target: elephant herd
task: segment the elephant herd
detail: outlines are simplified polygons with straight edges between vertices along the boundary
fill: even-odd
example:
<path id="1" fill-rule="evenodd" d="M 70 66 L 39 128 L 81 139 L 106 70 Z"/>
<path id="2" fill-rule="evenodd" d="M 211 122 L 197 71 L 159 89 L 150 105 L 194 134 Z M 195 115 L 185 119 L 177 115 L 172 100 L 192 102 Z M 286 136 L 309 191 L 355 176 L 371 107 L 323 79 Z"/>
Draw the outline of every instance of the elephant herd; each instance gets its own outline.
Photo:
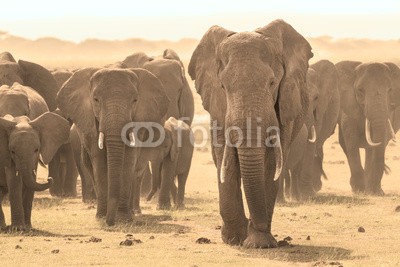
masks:
<path id="1" fill-rule="evenodd" d="M 353 192 L 382 195 L 381 178 L 388 167 L 385 163 L 385 148 L 400 127 L 400 68 L 392 63 L 343 61 L 336 64 L 324 59 L 309 66 L 309 60 L 314 56 L 309 42 L 291 26 L 282 20 L 277 20 L 252 32 L 234 32 L 215 25 L 206 32 L 193 52 L 188 69 L 204 108 L 210 115 L 212 156 L 217 170 L 220 212 L 223 222 L 221 232 L 223 241 L 228 244 L 259 248 L 278 247 L 271 230 L 271 225 L 275 203 L 286 199 L 305 200 L 316 194 L 322 187 L 321 177 L 326 177 L 323 168 L 323 144 L 334 132 L 338 124 L 339 142 L 347 158 L 351 172 L 350 183 Z M 100 68 L 84 68 L 73 71 L 58 70 L 51 72 L 40 65 L 20 60 L 16 62 L 10 53 L 0 53 L 0 203 L 7 193 L 10 201 L 12 229 L 30 229 L 34 192 L 49 189 L 52 196 L 76 196 L 76 181 L 79 173 L 82 183 L 83 201 L 97 200 L 97 218 L 104 218 L 108 225 L 131 221 L 133 213 L 140 213 L 140 197 L 142 180 L 151 180 L 151 185 L 148 200 L 160 189 L 157 206 L 161 209 L 171 209 L 171 195 L 177 209 L 184 208 L 185 186 L 191 164 L 194 146 L 191 126 L 194 115 L 194 102 L 192 93 L 185 75 L 185 67 L 174 50 L 166 49 L 161 57 L 150 57 L 143 53 L 136 53 L 119 62 Z M 46 184 L 36 183 L 36 171 L 38 164 L 48 164 L 49 178 Z M 361 165 L 359 148 L 366 150 L 365 167 Z M 245 214 L 242 192 L 242 184 L 249 212 L 249 219 Z M 6 227 L 4 215 L 0 205 L 0 227 Z"/>

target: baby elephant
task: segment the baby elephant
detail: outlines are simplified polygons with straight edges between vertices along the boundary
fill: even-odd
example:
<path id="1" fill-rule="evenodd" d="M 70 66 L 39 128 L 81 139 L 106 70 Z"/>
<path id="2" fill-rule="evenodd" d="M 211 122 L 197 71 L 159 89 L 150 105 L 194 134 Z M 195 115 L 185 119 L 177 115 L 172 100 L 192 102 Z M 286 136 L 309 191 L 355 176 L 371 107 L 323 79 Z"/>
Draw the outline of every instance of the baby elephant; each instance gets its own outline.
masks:
<path id="1" fill-rule="evenodd" d="M 152 162 L 152 169 L 153 173 L 152 178 L 152 189 L 146 200 L 150 200 L 160 186 L 160 190 L 158 202 L 158 209 L 171 209 L 170 194 L 171 191 L 177 209 L 184 209 L 184 201 L 185 187 L 191 164 L 193 152 L 193 140 L 191 128 L 184 122 L 171 117 L 164 123 L 165 135 L 165 139 L 160 148 L 160 152 L 157 160 Z M 174 180 L 177 176 L 178 180 L 178 190 L 176 191 Z"/>
<path id="2" fill-rule="evenodd" d="M 64 143 L 68 141 L 69 133 L 69 123 L 63 118 L 51 112 L 47 112 L 31 121 L 27 116 L 15 117 L 8 115 L 0 118 L 0 224 L 0 228 L 5 228 L 6 225 L 1 203 L 7 191 L 9 196 L 11 211 L 11 226 L 13 230 L 29 230 L 31 227 L 31 213 L 33 200 L 35 191 L 42 191 L 48 189 L 52 184 L 51 177 L 46 184 L 40 184 L 36 182 L 36 172 L 40 154 L 44 163 L 48 164 L 53 157 L 58 148 Z"/>

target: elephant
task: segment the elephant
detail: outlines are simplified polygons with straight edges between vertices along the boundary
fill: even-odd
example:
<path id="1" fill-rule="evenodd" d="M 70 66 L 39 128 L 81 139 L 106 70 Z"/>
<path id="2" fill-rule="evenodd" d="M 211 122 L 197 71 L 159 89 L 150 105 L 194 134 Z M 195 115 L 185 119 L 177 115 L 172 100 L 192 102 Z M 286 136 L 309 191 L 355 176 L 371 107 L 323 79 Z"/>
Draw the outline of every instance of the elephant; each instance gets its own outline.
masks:
<path id="1" fill-rule="evenodd" d="M 163 84 L 170 102 L 167 112 L 165 115 L 165 119 L 172 117 L 182 120 L 189 126 L 191 125 L 194 115 L 194 100 L 193 95 L 185 75 L 185 70 L 183 64 L 176 52 L 171 49 L 166 49 L 162 56 L 154 57 L 148 57 L 144 52 L 135 53 L 125 58 L 122 63 L 131 68 L 142 68 L 148 70 L 158 78 Z M 157 176 L 152 178 L 151 180 L 160 181 L 162 158 L 158 157 L 151 162 L 152 176 Z M 161 199 L 164 203 L 159 202 L 159 208 L 166 208 L 171 206 L 169 198 L 164 196 Z M 149 182 L 142 178 L 143 179 L 137 183 L 143 184 L 141 183 Z M 140 208 L 137 203 L 135 209 L 140 213 Z M 139 198 L 134 201 L 139 204 Z M 171 188 L 171 189 L 175 188 L 174 183 Z"/>
<path id="2" fill-rule="evenodd" d="M 147 198 L 149 202 L 160 186 L 160 192 L 158 202 L 158 209 L 171 209 L 170 198 L 171 186 L 175 186 L 174 181 L 177 176 L 178 180 L 178 188 L 173 197 L 177 209 L 184 209 L 185 206 L 184 201 L 185 187 L 190 169 L 194 149 L 193 138 L 193 134 L 189 126 L 185 122 L 178 120 L 171 116 L 164 124 L 165 134 L 165 138 L 163 142 L 160 146 L 161 149 L 158 154 L 159 160 L 161 163 L 161 180 L 156 180 L 159 176 L 154 175 L 152 178 L 152 189 Z M 167 206 L 163 206 L 166 202 Z"/>
<path id="3" fill-rule="evenodd" d="M 57 106 L 56 99 L 57 93 L 60 87 L 50 71 L 40 65 L 31 62 L 20 60 L 17 63 L 12 55 L 7 52 L 0 53 L 0 85 L 6 85 L 11 86 L 14 82 L 18 82 L 19 84 L 28 86 L 35 90 L 45 101 L 49 111 L 56 111 Z M 50 193 L 55 196 L 76 196 L 76 179 L 77 173 L 74 161 L 72 159 L 72 155 L 71 148 L 66 144 L 59 148 L 60 149 L 53 158 L 48 167 L 49 176 L 53 178 L 53 184 L 50 189 Z M 64 177 L 75 177 L 76 178 L 66 179 Z M 18 114 L 14 116 L 27 115 L 25 114 Z"/>
<path id="4" fill-rule="evenodd" d="M 44 184 L 40 184 L 36 182 L 36 171 L 40 154 L 44 164 L 48 164 L 59 147 L 68 140 L 69 125 L 67 121 L 54 113 L 50 113 L 44 100 L 37 92 L 28 87 L 20 85 L 18 82 L 11 87 L 4 85 L 0 87 L 0 144 L 1 148 L 0 161 L 0 205 L 6 192 L 9 192 L 9 197 L 11 209 L 11 224 L 13 229 L 24 230 L 31 228 L 31 219 L 32 203 L 34 196 L 34 191 L 42 191 L 48 189 L 52 183 L 52 179 L 48 178 L 48 183 Z M 5 227 L 4 214 L 0 207 L 0 226 Z"/>
<path id="5" fill-rule="evenodd" d="M 77 197 L 77 182 L 78 172 L 76 164 L 74 158 L 74 154 L 70 142 L 67 143 L 62 145 L 54 156 L 49 168 L 49 171 L 53 178 L 53 184 L 50 189 L 50 193 L 52 196 L 63 197 Z M 65 70 L 57 70 L 51 72 L 57 84 L 59 90 L 65 81 L 69 79 L 72 74 L 72 72 Z M 58 110 L 54 111 L 61 116 L 64 115 Z M 71 121 L 70 123 L 71 127 L 72 125 Z"/>
<path id="6" fill-rule="evenodd" d="M 395 64 L 389 63 L 380 63 L 374 62 L 368 63 L 364 63 L 353 61 L 343 61 L 336 64 L 339 77 L 339 87 L 341 102 L 341 112 L 339 118 L 339 142 L 347 158 L 351 172 L 350 183 L 353 193 L 364 193 L 376 195 L 383 195 L 384 193 L 381 187 L 381 182 L 385 166 L 385 152 L 386 146 L 390 139 L 396 137 L 390 119 L 391 115 L 400 104 L 400 70 Z M 366 153 L 365 160 L 365 167 L 363 168 L 361 164 L 360 153 L 359 148 L 364 148 Z"/>
<path id="7" fill-rule="evenodd" d="M 213 25 L 204 35 L 192 55 L 188 70 L 190 76 L 195 82 L 197 93 L 201 96 L 203 107 L 209 112 L 211 123 L 212 154 L 217 170 L 219 193 L 219 206 L 223 224 L 221 230 L 222 240 L 228 244 L 259 248 L 268 248 L 277 247 L 277 242 L 271 232 L 271 224 L 278 188 L 278 179 L 289 150 L 290 145 L 304 124 L 304 118 L 309 106 L 306 77 L 310 59 L 313 55 L 310 43 L 291 26 L 282 20 L 277 20 L 252 32 L 235 32 Z M 250 215 L 248 220 L 245 215 L 241 189 L 242 182 Z"/>
<path id="8" fill-rule="evenodd" d="M 84 68 L 76 71 L 62 87 L 58 94 L 57 99 L 58 106 L 65 116 L 73 121 L 80 137 L 80 141 L 88 159 L 80 163 L 86 164 L 85 169 L 92 171 L 91 175 L 94 179 L 95 188 L 97 197 L 97 217 L 106 219 L 107 225 L 115 225 L 117 220 L 128 221 L 132 220 L 131 193 L 136 191 L 135 169 L 138 162 L 143 161 L 141 155 L 152 149 L 138 145 L 149 135 L 150 129 L 141 126 L 131 129 L 126 127 L 131 121 L 138 124 L 149 123 L 163 125 L 164 117 L 168 107 L 169 101 L 162 83 L 149 71 L 139 68 L 124 69 L 115 67 L 107 68 Z"/>
<path id="9" fill-rule="evenodd" d="M 334 64 L 327 60 L 320 60 L 310 66 L 307 75 L 307 84 L 309 91 L 309 96 L 310 106 L 305 120 L 305 124 L 309 135 L 307 141 L 305 148 L 302 143 L 299 147 L 291 146 L 291 152 L 295 154 L 302 153 L 301 164 L 296 164 L 296 167 L 290 169 L 291 182 L 290 185 L 296 187 L 288 189 L 291 198 L 298 200 L 307 199 L 313 196 L 321 189 L 322 185 L 321 176 L 326 178 L 323 168 L 323 147 L 324 143 L 334 132 L 340 112 L 340 98 L 338 86 L 338 75 Z"/>

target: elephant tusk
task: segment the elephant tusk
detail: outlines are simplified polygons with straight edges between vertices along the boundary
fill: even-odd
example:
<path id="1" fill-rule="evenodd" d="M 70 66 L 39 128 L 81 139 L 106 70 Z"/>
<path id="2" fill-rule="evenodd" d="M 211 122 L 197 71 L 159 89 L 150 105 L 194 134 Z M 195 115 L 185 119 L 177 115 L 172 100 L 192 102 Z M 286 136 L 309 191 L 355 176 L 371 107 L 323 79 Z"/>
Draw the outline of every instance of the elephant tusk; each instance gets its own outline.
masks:
<path id="1" fill-rule="evenodd" d="M 311 127 L 311 139 L 308 139 L 308 142 L 312 143 L 316 143 L 315 142 L 317 138 L 315 127 L 313 124 Z"/>
<path id="2" fill-rule="evenodd" d="M 103 149 L 104 147 L 104 134 L 103 132 L 99 132 L 99 134 L 98 145 L 99 149 Z"/>
<path id="3" fill-rule="evenodd" d="M 33 170 L 33 173 L 36 178 L 37 174 L 36 170 Z"/>
<path id="4" fill-rule="evenodd" d="M 130 143 L 130 147 L 135 147 L 136 142 L 134 132 L 131 132 L 129 135 Z"/>
<path id="5" fill-rule="evenodd" d="M 389 129 L 390 129 L 391 137 L 393 142 L 397 142 L 395 132 L 392 126 L 390 119 L 388 119 Z"/>
<path id="6" fill-rule="evenodd" d="M 227 148 L 227 144 L 225 144 L 223 155 L 221 167 L 220 176 L 220 182 L 223 183 L 225 182 L 226 174 L 226 160 Z"/>
<path id="7" fill-rule="evenodd" d="M 371 146 L 378 146 L 382 143 L 381 142 L 377 143 L 374 143 L 371 138 L 370 131 L 370 123 L 368 119 L 366 117 L 365 126 L 365 131 L 367 143 Z"/>
<path id="8" fill-rule="evenodd" d="M 276 134 L 275 137 L 277 140 L 275 144 L 274 153 L 275 151 L 276 168 L 275 170 L 274 181 L 278 180 L 281 174 L 283 166 L 283 156 L 281 143 L 279 134 Z"/>
<path id="9" fill-rule="evenodd" d="M 16 171 L 15 175 L 18 176 L 19 176 L 19 171 Z"/>

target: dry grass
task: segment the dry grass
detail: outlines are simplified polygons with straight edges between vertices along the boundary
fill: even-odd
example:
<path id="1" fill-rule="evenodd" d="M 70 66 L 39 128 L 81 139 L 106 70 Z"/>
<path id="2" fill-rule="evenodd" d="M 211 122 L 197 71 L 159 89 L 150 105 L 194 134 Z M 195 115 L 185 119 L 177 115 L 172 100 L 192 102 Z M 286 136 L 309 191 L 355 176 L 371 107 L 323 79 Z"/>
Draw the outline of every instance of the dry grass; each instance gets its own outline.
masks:
<path id="1" fill-rule="evenodd" d="M 195 151 L 193 165 L 187 187 L 187 209 L 183 211 L 157 211 L 154 203 L 143 203 L 144 215 L 136 217 L 134 223 L 109 227 L 105 226 L 104 222 L 96 220 L 94 206 L 82 203 L 79 199 L 56 199 L 49 197 L 47 192 L 36 195 L 33 216 L 33 223 L 36 230 L 29 233 L 0 234 L 0 258 L 1 266 L 68 265 L 120 265 L 124 264 L 142 266 L 205 266 L 214 265 L 257 266 L 269 264 L 275 266 L 299 265 L 312 266 L 336 265 L 353 266 L 394 266 L 400 264 L 400 250 L 397 246 L 400 240 L 400 213 L 394 211 L 400 203 L 400 185 L 399 181 L 400 167 L 398 163 L 398 146 L 388 146 L 387 162 L 392 169 L 392 174 L 384 176 L 383 187 L 387 194 L 383 197 L 372 197 L 360 195 L 351 195 L 348 183 L 348 166 L 339 162 L 345 158 L 333 136 L 326 145 L 326 162 L 325 166 L 329 179 L 324 182 L 323 190 L 318 196 L 306 203 L 289 203 L 276 206 L 272 232 L 281 240 L 287 236 L 291 236 L 293 246 L 267 250 L 250 250 L 237 247 L 231 247 L 222 243 L 219 228 L 221 221 L 218 210 L 218 196 L 215 167 L 211 162 L 210 152 Z M 125 240 L 128 233 L 144 242 L 129 247 L 120 246 L 120 242 Z M 194 241 L 201 237 L 205 237 L 211 240 L 212 244 L 198 244 Z M 103 239 L 98 243 L 88 242 L 92 236 Z M 9 207 L 5 206 L 5 212 L 9 224 Z M 357 232 L 360 226 L 365 227 L 365 233 Z"/>

